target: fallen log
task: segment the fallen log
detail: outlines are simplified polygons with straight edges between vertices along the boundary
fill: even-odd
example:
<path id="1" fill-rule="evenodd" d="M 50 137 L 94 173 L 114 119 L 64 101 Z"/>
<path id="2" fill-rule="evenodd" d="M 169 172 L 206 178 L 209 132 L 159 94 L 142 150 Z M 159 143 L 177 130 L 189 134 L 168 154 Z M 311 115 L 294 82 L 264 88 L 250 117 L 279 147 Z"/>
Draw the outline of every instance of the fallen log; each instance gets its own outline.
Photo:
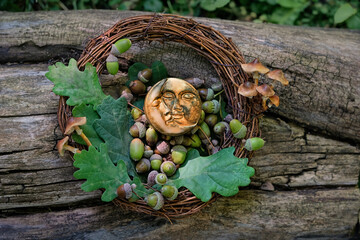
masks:
<path id="1" fill-rule="evenodd" d="M 221 198 L 199 214 L 175 222 L 171 225 L 165 220 L 124 211 L 113 205 L 99 204 L 100 191 L 86 193 L 80 190 L 81 183 L 72 176 L 75 169 L 69 156 L 60 159 L 55 149 L 56 141 L 62 138 L 56 116 L 58 97 L 51 93 L 52 83 L 44 77 L 48 64 L 41 62 L 60 57 L 76 57 L 81 49 L 81 41 L 110 26 L 120 18 L 143 13 L 106 11 L 81 11 L 74 12 L 1 13 L 0 30 L 0 58 L 2 63 L 11 61 L 16 63 L 0 65 L 0 216 L 1 238 L 8 239 L 21 238 L 100 238 L 128 237 L 139 238 L 151 234 L 149 238 L 161 238 L 171 234 L 184 238 L 267 238 L 282 239 L 305 238 L 346 238 L 359 234 L 359 190 L 355 188 L 360 170 L 360 150 L 356 145 L 359 120 L 359 73 L 350 80 L 341 82 L 349 71 L 350 67 L 329 80 L 322 74 L 316 80 L 307 75 L 314 63 L 319 68 L 316 72 L 331 71 L 345 63 L 359 59 L 356 47 L 359 33 L 341 30 L 326 30 L 286 27 L 216 20 L 197 19 L 218 29 L 235 41 L 248 58 L 260 56 L 268 66 L 282 68 L 291 79 L 290 88 L 280 88 L 282 102 L 280 107 L 262 120 L 262 135 L 267 142 L 266 146 L 256 154 L 249 164 L 257 171 L 249 188 L 230 198 Z M 185 76 L 190 73 L 203 75 L 208 81 L 215 76 L 211 69 L 211 65 L 189 50 L 177 45 L 152 43 L 150 48 L 145 44 L 136 45 L 126 58 L 132 61 L 142 60 L 148 64 L 160 58 L 174 76 Z M 297 43 L 309 41 L 302 37 L 296 42 L 295 32 L 300 32 L 313 42 L 314 51 L 307 50 L 305 45 L 296 53 L 296 44 L 290 49 L 291 41 Z M 343 89 L 330 97 L 327 92 L 312 90 L 316 85 L 330 83 Z M 343 42 L 337 41 L 338 47 L 347 57 L 338 57 L 327 38 L 340 39 L 339 33 L 347 37 Z M 346 103 L 347 108 L 353 107 L 353 112 L 335 113 L 345 105 L 340 99 L 342 93 L 355 101 Z M 313 99 L 315 106 L 303 104 L 299 96 L 323 97 L 322 105 Z M 104 87 L 109 92 L 117 83 L 102 82 Z M 359 72 L 355 62 L 348 65 L 353 67 L 351 74 Z M 326 49 L 326 57 L 321 61 L 319 52 Z M 278 32 L 278 37 L 268 37 L 269 32 Z M 333 61 L 328 69 L 322 61 Z M 316 118 L 324 115 L 323 122 L 315 122 Z M 306 122 L 306 116 L 315 117 L 314 121 Z M 286 65 L 285 59 L 290 59 L 295 65 Z M 306 57 L 299 56 L 309 56 L 310 64 L 305 64 Z M 345 126 L 334 126 L 345 121 Z M 334 112 L 325 112 L 330 107 Z M 59 24 L 66 19 L 67 24 Z M 346 49 L 352 46 L 353 52 Z M 308 94 L 301 93 L 305 88 Z M 351 85 L 350 91 L 345 90 Z"/>

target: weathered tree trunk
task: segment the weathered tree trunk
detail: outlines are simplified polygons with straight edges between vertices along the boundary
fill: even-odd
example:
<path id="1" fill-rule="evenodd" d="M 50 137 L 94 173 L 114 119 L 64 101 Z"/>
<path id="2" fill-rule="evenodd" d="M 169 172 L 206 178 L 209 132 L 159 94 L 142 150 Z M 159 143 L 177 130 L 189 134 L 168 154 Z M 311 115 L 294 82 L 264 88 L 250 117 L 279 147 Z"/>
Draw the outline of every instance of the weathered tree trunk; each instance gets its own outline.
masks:
<path id="1" fill-rule="evenodd" d="M 143 13 L 110 11 L 74 11 L 67 12 L 7 13 L 1 11 L 0 26 L 0 101 L 0 205 L 2 216 L 0 220 L 0 236 L 5 239 L 24 238 L 144 238 L 164 238 L 170 236 L 177 238 L 261 239 L 326 238 L 349 238 L 359 233 L 360 192 L 356 187 L 360 166 L 360 150 L 356 145 L 360 139 L 360 69 L 360 32 L 279 26 L 204 19 L 197 20 L 212 26 L 232 39 L 249 59 L 259 57 L 267 66 L 283 69 L 290 80 L 290 88 L 278 87 L 282 102 L 279 108 L 272 111 L 272 117 L 266 116 L 262 122 L 262 133 L 268 144 L 257 153 L 250 163 L 256 170 L 252 185 L 232 198 L 221 198 L 200 213 L 190 217 L 175 221 L 172 226 L 165 220 L 128 212 L 112 205 L 100 203 L 100 192 L 84 193 L 80 188 L 81 182 L 72 177 L 74 170 L 70 157 L 60 158 L 54 148 L 57 140 L 63 137 L 58 128 L 56 116 L 58 97 L 51 93 L 52 83 L 44 77 L 48 65 L 47 61 L 78 56 L 84 40 L 101 33 L 119 19 Z M 189 49 L 173 44 L 144 43 L 134 46 L 125 57 L 134 61 L 142 61 L 148 64 L 155 60 L 162 60 L 169 70 L 170 74 L 179 77 L 200 76 L 210 80 L 216 76 L 209 63 Z M 107 89 L 116 83 L 107 82 L 102 85 Z"/>

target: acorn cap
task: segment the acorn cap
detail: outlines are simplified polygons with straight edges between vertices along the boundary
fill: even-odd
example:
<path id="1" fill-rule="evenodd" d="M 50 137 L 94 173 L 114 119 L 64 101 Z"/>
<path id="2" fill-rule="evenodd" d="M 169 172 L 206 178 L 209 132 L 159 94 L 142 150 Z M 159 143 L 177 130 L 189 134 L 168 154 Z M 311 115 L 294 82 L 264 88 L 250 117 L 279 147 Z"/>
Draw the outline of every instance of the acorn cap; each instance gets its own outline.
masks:
<path id="1" fill-rule="evenodd" d="M 279 97 L 276 95 L 269 97 L 269 99 L 271 102 L 271 104 L 276 105 L 274 106 L 278 107 L 280 102 L 279 101 Z"/>
<path id="2" fill-rule="evenodd" d="M 156 184 L 155 179 L 158 173 L 156 170 L 151 171 L 148 175 L 147 180 L 147 184 L 148 186 L 152 186 Z"/>
<path id="3" fill-rule="evenodd" d="M 249 81 L 247 81 L 239 86 L 238 91 L 239 94 L 245 97 L 249 97 L 250 98 L 256 96 L 258 93 L 256 89 L 256 85 L 253 83 Z"/>
<path id="4" fill-rule="evenodd" d="M 112 45 L 111 53 L 115 55 L 119 56 L 123 53 L 127 51 L 131 46 L 132 44 L 130 40 L 126 38 L 119 40 Z"/>
<path id="5" fill-rule="evenodd" d="M 283 74 L 282 70 L 276 69 L 278 70 L 274 70 L 267 73 L 266 76 L 273 80 L 279 81 L 280 82 L 285 86 L 289 84 L 289 82 L 285 77 L 284 72 Z"/>
<path id="6" fill-rule="evenodd" d="M 64 156 L 65 150 L 64 146 L 66 145 L 69 139 L 69 137 L 67 136 L 63 138 L 64 139 L 59 140 L 57 144 L 57 148 L 59 152 L 60 156 Z"/>
<path id="7" fill-rule="evenodd" d="M 251 73 L 258 72 L 262 74 L 269 72 L 269 69 L 265 67 L 265 66 L 260 63 L 258 59 L 254 59 L 252 62 L 245 64 L 241 64 L 241 66 L 246 73 Z"/>
<path id="8" fill-rule="evenodd" d="M 112 54 L 109 54 L 109 55 L 106 60 L 106 62 L 118 62 L 118 58 Z"/>
<path id="9" fill-rule="evenodd" d="M 67 122 L 67 125 L 64 134 L 68 135 L 72 133 L 75 129 L 76 126 L 80 126 L 86 124 L 86 117 L 70 117 Z"/>
<path id="10" fill-rule="evenodd" d="M 129 183 L 125 183 L 121 185 L 117 188 L 117 194 L 119 198 L 128 199 L 132 196 L 132 188 L 130 184 Z"/>
<path id="11" fill-rule="evenodd" d="M 272 88 L 268 85 L 266 84 L 262 84 L 264 85 L 257 86 L 256 89 L 259 93 L 265 97 L 270 97 L 275 95 L 275 93 Z"/>

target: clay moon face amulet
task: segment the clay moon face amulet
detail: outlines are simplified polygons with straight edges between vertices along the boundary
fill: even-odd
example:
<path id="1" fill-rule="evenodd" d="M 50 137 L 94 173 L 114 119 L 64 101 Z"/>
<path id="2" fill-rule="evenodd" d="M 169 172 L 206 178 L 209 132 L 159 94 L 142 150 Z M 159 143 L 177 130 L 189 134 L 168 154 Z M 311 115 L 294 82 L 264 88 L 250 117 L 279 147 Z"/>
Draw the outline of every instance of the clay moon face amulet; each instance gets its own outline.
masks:
<path id="1" fill-rule="evenodd" d="M 182 79 L 174 78 L 168 78 L 160 81 L 153 86 L 145 98 L 144 109 L 146 116 L 150 124 L 160 133 L 171 136 L 178 136 L 188 132 L 197 125 L 201 115 L 201 107 L 202 105 L 200 97 L 197 90 L 190 84 Z"/>

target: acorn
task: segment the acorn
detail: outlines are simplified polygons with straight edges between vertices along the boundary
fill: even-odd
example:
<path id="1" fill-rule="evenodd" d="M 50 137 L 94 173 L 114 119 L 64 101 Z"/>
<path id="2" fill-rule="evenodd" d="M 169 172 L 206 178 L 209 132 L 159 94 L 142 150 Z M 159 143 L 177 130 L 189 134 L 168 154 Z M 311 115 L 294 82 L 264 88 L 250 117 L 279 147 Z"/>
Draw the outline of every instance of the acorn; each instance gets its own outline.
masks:
<path id="1" fill-rule="evenodd" d="M 201 110 L 201 113 L 200 118 L 198 122 L 198 124 L 200 124 L 204 121 L 206 116 L 205 115 L 205 111 L 203 110 Z"/>
<path id="2" fill-rule="evenodd" d="M 218 146 L 219 144 L 219 140 L 215 139 L 212 139 L 211 141 L 214 146 Z"/>
<path id="3" fill-rule="evenodd" d="M 191 145 L 192 141 L 190 137 L 188 136 L 184 136 L 184 138 L 182 144 L 184 146 L 189 147 Z"/>
<path id="4" fill-rule="evenodd" d="M 132 101 L 134 97 L 133 97 L 132 93 L 128 93 L 124 91 L 123 92 L 120 97 L 124 97 L 127 101 L 127 102 L 131 102 Z"/>
<path id="5" fill-rule="evenodd" d="M 218 83 L 215 83 L 211 85 L 211 89 L 212 89 L 217 92 L 222 90 L 223 87 L 221 82 L 216 82 Z"/>
<path id="6" fill-rule="evenodd" d="M 150 158 L 150 160 L 151 168 L 158 171 L 159 169 L 160 171 L 160 167 L 163 161 L 161 156 L 158 154 L 153 154 Z"/>
<path id="7" fill-rule="evenodd" d="M 114 75 L 118 72 L 119 68 L 119 64 L 118 60 L 113 54 L 109 54 L 109 55 L 106 60 L 106 66 L 107 70 L 110 74 Z"/>
<path id="8" fill-rule="evenodd" d="M 131 141 L 130 146 L 130 157 L 135 161 L 139 161 L 142 157 L 144 153 L 144 143 L 139 138 L 135 138 Z"/>
<path id="9" fill-rule="evenodd" d="M 202 109 L 203 109 L 205 113 L 212 113 L 217 114 L 220 110 L 220 103 L 216 100 L 215 99 L 210 101 L 205 101 L 202 105 Z"/>
<path id="10" fill-rule="evenodd" d="M 230 125 L 231 132 L 232 132 L 235 138 L 241 139 L 245 137 L 247 132 L 247 128 L 238 120 L 236 119 L 232 119 L 234 120 L 231 120 L 229 125 Z"/>
<path id="11" fill-rule="evenodd" d="M 220 146 L 215 146 L 215 147 L 211 149 L 211 153 L 212 155 L 218 152 L 219 150 L 220 152 Z"/>
<path id="12" fill-rule="evenodd" d="M 138 119 L 143 113 L 137 108 L 132 108 L 131 113 L 132 116 L 134 120 Z"/>
<path id="13" fill-rule="evenodd" d="M 147 68 L 141 71 L 139 71 L 138 75 L 138 79 L 144 83 L 146 83 L 151 79 L 152 73 L 152 69 Z"/>
<path id="14" fill-rule="evenodd" d="M 153 146 L 157 143 L 158 139 L 158 135 L 156 131 L 157 130 L 155 130 L 151 127 L 149 127 L 146 131 L 146 141 L 149 146 Z"/>
<path id="15" fill-rule="evenodd" d="M 146 92 L 146 87 L 144 83 L 139 80 L 135 80 L 131 82 L 130 81 L 129 87 L 132 92 L 132 93 L 137 94 L 137 95 L 142 94 Z"/>
<path id="16" fill-rule="evenodd" d="M 172 137 L 171 136 L 162 134 L 161 136 L 161 140 L 162 139 L 166 141 L 172 140 L 171 139 Z"/>
<path id="17" fill-rule="evenodd" d="M 190 136 L 191 143 L 190 146 L 194 148 L 197 148 L 201 146 L 201 141 L 200 137 L 196 134 L 194 134 Z"/>
<path id="18" fill-rule="evenodd" d="M 122 85 L 119 90 L 120 95 L 124 93 L 124 92 L 129 93 L 131 93 L 131 90 L 127 87 L 123 85 Z"/>
<path id="19" fill-rule="evenodd" d="M 160 185 L 162 185 L 166 184 L 167 180 L 168 180 L 167 175 L 163 173 L 158 173 L 160 174 L 157 174 L 155 178 L 155 182 Z"/>
<path id="20" fill-rule="evenodd" d="M 210 129 L 206 122 L 203 122 L 200 126 L 200 128 L 203 130 L 198 131 L 198 136 L 199 134 L 200 139 L 207 139 L 205 138 L 210 137 L 211 134 Z M 205 132 L 206 136 L 204 134 Z"/>
<path id="21" fill-rule="evenodd" d="M 264 140 L 258 137 L 255 137 L 247 139 L 244 147 L 249 151 L 252 151 L 257 150 L 263 147 L 265 142 Z"/>
<path id="22" fill-rule="evenodd" d="M 136 165 L 136 172 L 139 173 L 145 173 L 149 171 L 151 166 L 149 160 L 145 158 L 142 158 Z"/>
<path id="23" fill-rule="evenodd" d="M 178 195 L 178 189 L 174 186 L 168 185 L 164 185 L 161 190 L 161 194 L 168 200 L 172 200 L 176 199 L 176 198 Z"/>
<path id="24" fill-rule="evenodd" d="M 182 144 L 184 137 L 184 135 L 179 135 L 181 136 L 175 136 L 174 139 L 176 144 Z"/>
<path id="25" fill-rule="evenodd" d="M 206 116 L 205 121 L 210 128 L 213 128 L 218 121 L 218 119 L 217 115 L 213 114 L 209 114 L 211 115 Z"/>
<path id="26" fill-rule="evenodd" d="M 130 127 L 129 132 L 132 137 L 137 138 L 143 138 L 145 135 L 146 129 L 144 125 L 140 122 L 135 122 L 135 124 L 134 125 Z"/>
<path id="27" fill-rule="evenodd" d="M 126 38 L 118 40 L 114 45 L 113 43 L 111 50 L 111 54 L 112 54 L 119 57 L 122 53 L 126 52 L 131 46 L 132 45 L 130 40 Z"/>
<path id="28" fill-rule="evenodd" d="M 130 184 L 129 183 L 125 183 L 121 185 L 117 188 L 117 193 L 118 197 L 123 199 L 127 199 L 131 198 L 132 194 L 132 188 Z"/>
<path id="29" fill-rule="evenodd" d="M 172 159 L 175 164 L 181 164 L 185 161 L 186 157 L 187 151 L 185 147 L 181 145 L 177 145 L 172 148 L 171 153 Z"/>
<path id="30" fill-rule="evenodd" d="M 202 100 L 207 101 L 212 100 L 214 97 L 214 91 L 210 88 L 200 88 L 202 89 L 198 89 L 199 94 L 202 99 Z"/>
<path id="31" fill-rule="evenodd" d="M 195 77 L 191 78 L 183 79 L 186 81 L 196 88 L 196 89 L 200 87 L 200 86 L 204 84 L 205 81 L 199 78 L 193 78 Z"/>
<path id="32" fill-rule="evenodd" d="M 170 161 L 166 161 L 161 164 L 160 171 L 168 176 L 172 176 L 176 171 L 177 170 L 175 165 L 174 162 Z"/>
<path id="33" fill-rule="evenodd" d="M 213 129 L 214 133 L 220 136 L 224 135 L 222 134 L 224 133 L 228 133 L 226 132 L 230 131 L 230 127 L 228 123 L 223 121 L 221 122 L 220 122 L 215 125 Z"/>
<path id="34" fill-rule="evenodd" d="M 148 123 L 148 122 L 147 118 L 145 114 L 142 114 L 139 118 L 134 121 L 139 122 L 140 122 L 144 124 L 145 125 L 149 124 Z"/>
<path id="35" fill-rule="evenodd" d="M 151 186 L 155 185 L 156 181 L 155 183 L 155 179 L 158 173 L 156 170 L 151 171 L 148 175 L 147 180 L 147 185 L 151 187 Z"/>
<path id="36" fill-rule="evenodd" d="M 232 115 L 230 114 L 228 114 L 223 120 L 228 123 L 230 123 L 230 121 L 234 119 Z"/>
<path id="37" fill-rule="evenodd" d="M 148 205 L 149 206 L 155 210 L 158 210 L 162 208 L 164 204 L 164 199 L 160 192 L 154 192 L 146 197 L 146 199 L 145 199 Z"/>
<path id="38" fill-rule="evenodd" d="M 164 155 L 168 153 L 169 153 L 170 149 L 170 148 L 169 144 L 165 141 L 160 141 L 162 142 L 158 142 L 156 146 L 156 151 L 157 149 L 160 153 L 160 154 Z"/>
<path id="39" fill-rule="evenodd" d="M 149 159 L 153 154 L 153 151 L 150 146 L 146 145 L 145 144 L 145 148 L 143 156 L 144 157 Z"/>

